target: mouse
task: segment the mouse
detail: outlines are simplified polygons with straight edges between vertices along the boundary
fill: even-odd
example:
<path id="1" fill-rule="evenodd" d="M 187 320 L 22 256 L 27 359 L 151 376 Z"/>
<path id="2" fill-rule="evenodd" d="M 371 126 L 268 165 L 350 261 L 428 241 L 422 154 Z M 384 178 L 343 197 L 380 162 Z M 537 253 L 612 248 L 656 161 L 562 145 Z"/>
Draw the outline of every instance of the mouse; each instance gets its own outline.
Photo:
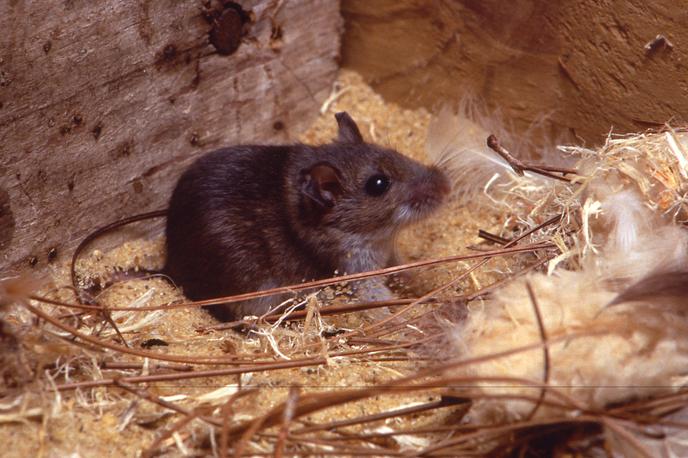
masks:
<path id="1" fill-rule="evenodd" d="M 353 274 L 397 264 L 394 244 L 396 236 L 402 228 L 425 218 L 440 207 L 450 193 L 450 181 L 440 167 L 424 165 L 392 149 L 365 142 L 356 123 L 347 112 L 335 113 L 338 130 L 337 138 L 331 143 L 318 146 L 302 144 L 274 145 L 240 145 L 219 149 L 201 156 L 180 177 L 172 193 L 167 211 L 165 273 L 171 277 L 189 299 L 202 300 L 262 290 L 345 274 Z M 272 296 L 208 307 L 218 320 L 227 321 L 265 314 L 286 297 Z M 357 297 L 364 300 L 384 300 L 394 297 L 382 280 L 373 279 L 357 283 L 354 290 Z"/>

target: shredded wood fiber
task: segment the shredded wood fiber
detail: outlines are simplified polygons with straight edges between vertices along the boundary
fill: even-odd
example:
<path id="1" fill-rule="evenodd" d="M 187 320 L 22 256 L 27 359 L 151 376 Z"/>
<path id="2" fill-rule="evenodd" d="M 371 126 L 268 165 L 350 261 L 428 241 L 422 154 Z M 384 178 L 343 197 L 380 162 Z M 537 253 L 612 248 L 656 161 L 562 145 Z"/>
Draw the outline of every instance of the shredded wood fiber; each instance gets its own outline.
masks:
<path id="1" fill-rule="evenodd" d="M 145 369 L 119 371 L 100 369 L 101 361 L 144 363 L 144 359 L 74 344 L 57 337 L 65 333 L 41 322 L 37 327 L 29 313 L 16 306 L 4 318 L 17 337 L 19 352 L 3 350 L 4 373 L 17 371 L 0 382 L 0 391 L 4 396 L 0 409 L 0 442 L 13 445 L 10 455 L 27 456 L 42 453 L 54 456 L 77 453 L 83 456 L 103 455 L 134 456 L 182 417 L 118 388 L 106 387 L 54 393 L 55 384 L 151 373 L 160 362 L 149 360 Z M 234 407 L 234 421 L 255 418 L 286 399 L 290 386 L 299 385 L 304 392 L 371 386 L 412 372 L 417 364 L 406 361 L 406 351 L 380 354 L 379 356 L 402 356 L 401 361 L 369 361 L 355 361 L 349 357 L 331 358 L 327 365 L 255 373 L 241 377 L 229 376 L 149 383 L 144 388 L 157 396 L 175 396 L 175 402 L 189 409 L 208 405 L 209 412 L 226 401 L 239 383 L 258 388 L 257 393 L 238 400 Z M 217 323 L 200 308 L 182 308 L 158 312 L 113 312 L 113 317 L 131 347 L 140 349 L 158 339 L 167 346 L 152 346 L 148 350 L 168 354 L 204 357 L 236 355 L 238 359 L 280 361 L 267 337 L 246 337 L 233 331 L 197 332 Z M 336 136 L 335 111 L 347 110 L 359 124 L 366 139 L 397 148 L 409 156 L 428 162 L 423 146 L 430 115 L 424 110 L 409 111 L 384 102 L 354 73 L 343 70 L 337 84 L 340 96 L 330 102 L 316 123 L 298 140 L 308 143 L 326 143 Z M 451 204 L 430 221 L 409 230 L 400 241 L 401 256 L 409 261 L 456 254 L 480 240 L 476 238 L 478 228 L 493 229 L 499 222 L 498 216 Z M 114 268 L 160 267 L 164 254 L 163 240 L 135 239 L 109 251 L 100 249 L 97 242 L 87 249 L 77 268 L 82 278 L 105 279 Z M 318 336 L 319 330 L 354 329 L 372 320 L 363 313 L 327 317 L 304 333 L 303 322 L 269 329 L 281 353 L 292 358 L 322 355 L 324 338 Z M 134 280 L 111 287 L 96 298 L 107 307 L 161 305 L 184 298 L 160 278 Z M 306 419 L 324 423 L 439 399 L 431 389 L 425 392 L 380 397 L 329 409 Z M 465 263 L 434 268 L 432 274 L 407 278 L 411 286 L 399 294 L 413 295 L 465 268 Z M 395 429 L 410 429 L 441 423 L 446 409 L 387 422 Z M 80 331 L 113 341 L 115 332 L 98 316 L 83 316 Z M 188 436 L 207 436 L 208 426 L 196 419 L 180 432 L 179 443 L 195 444 Z M 69 285 L 67 265 L 55 269 L 51 279 L 57 287 Z M 74 295 L 67 289 L 42 288 L 51 298 L 73 302 Z M 369 348 L 364 342 L 354 345 L 344 342 L 331 346 L 330 353 Z M 169 438 L 161 449 L 172 456 L 181 453 L 174 440 Z M 79 312 L 45 305 L 40 307 L 55 316 Z M 228 386 L 219 398 L 204 403 L 197 398 Z M 493 274 L 478 272 L 471 282 L 484 285 Z M 386 423 L 380 420 L 351 430 L 375 429 Z M 79 321 L 76 317 L 65 321 L 75 326 Z"/>
<path id="2" fill-rule="evenodd" d="M 366 312 L 319 316 L 319 308 L 348 301 L 347 288 L 334 283 L 323 301 L 304 297 L 311 318 L 280 325 L 260 322 L 249 336 L 230 330 L 212 330 L 217 323 L 200 307 L 187 307 L 145 312 L 113 311 L 110 315 L 132 350 L 166 356 L 167 362 L 95 346 L 35 317 L 23 302 L 105 343 L 120 345 L 116 332 L 101 315 L 25 299 L 33 290 L 54 300 L 74 302 L 66 266 L 61 266 L 39 287 L 33 283 L 0 283 L 0 374 L 0 443 L 12 445 L 9 456 L 101 456 L 137 456 L 141 451 L 173 456 L 194 452 L 219 455 L 224 419 L 232 454 L 241 446 L 246 454 L 317 454 L 394 456 L 422 451 L 446 456 L 502 450 L 516 453 L 519 439 L 534 442 L 550 432 L 548 422 L 572 433 L 556 437 L 563 447 L 583 432 L 599 448 L 605 445 L 620 453 L 652 453 L 657 445 L 626 435 L 637 419 L 613 408 L 662 396 L 679 396 L 671 406 L 681 406 L 686 368 L 685 316 L 674 300 L 660 303 L 652 297 L 610 306 L 615 297 L 665 264 L 678 271 L 686 268 L 685 197 L 688 187 L 688 141 L 684 132 L 672 130 L 610 139 L 600 151 L 569 148 L 563 153 L 552 148 L 538 152 L 544 165 L 576 164 L 578 175 L 558 173 L 560 180 L 528 172 L 521 176 L 483 142 L 492 133 L 512 152 L 533 147 L 514 139 L 492 118 L 463 105 L 457 115 L 446 109 L 435 120 L 424 110 L 409 111 L 383 101 L 354 73 L 343 70 L 316 123 L 299 140 L 308 143 L 328 143 L 337 133 L 333 113 L 346 109 L 359 124 L 367 140 L 387 145 L 424 162 L 441 162 L 457 181 L 454 199 L 432 218 L 406 231 L 399 240 L 401 258 L 408 262 L 468 254 L 475 257 L 404 272 L 396 290 L 401 297 L 416 298 L 437 288 L 437 301 L 414 305 L 409 312 L 377 328 L 381 314 Z M 159 268 L 164 255 L 162 240 L 135 239 L 107 252 L 92 245 L 77 266 L 85 286 L 92 286 L 118 268 Z M 182 295 L 160 277 L 117 284 L 96 297 L 106 308 L 158 306 L 183 301 Z M 227 361 L 243 361 L 242 365 L 287 364 L 308 359 L 303 367 L 186 378 L 191 371 L 218 370 L 236 367 Z M 424 411 L 377 420 L 367 416 L 406 408 Z M 667 412 L 642 405 L 633 414 L 656 420 Z M 138 383 L 132 376 L 149 376 L 171 372 L 169 379 Z M 523 248 L 528 251 L 482 259 L 484 255 Z M 566 339 L 570 334 L 597 331 L 607 334 Z M 239 440 L 259 417 L 266 423 Z M 350 425 L 335 423 L 355 418 L 373 420 Z M 627 389 L 603 388 L 627 380 Z M 202 364 L 203 359 L 223 360 L 225 364 Z M 493 357 L 498 351 L 511 352 L 509 357 Z M 531 386 L 525 388 L 513 378 L 525 379 Z M 85 381 L 100 384 L 72 389 Z M 534 346 L 526 352 L 517 351 L 523 345 Z M 461 398 L 473 398 L 470 409 Z M 546 357 L 542 347 L 552 340 Z"/>

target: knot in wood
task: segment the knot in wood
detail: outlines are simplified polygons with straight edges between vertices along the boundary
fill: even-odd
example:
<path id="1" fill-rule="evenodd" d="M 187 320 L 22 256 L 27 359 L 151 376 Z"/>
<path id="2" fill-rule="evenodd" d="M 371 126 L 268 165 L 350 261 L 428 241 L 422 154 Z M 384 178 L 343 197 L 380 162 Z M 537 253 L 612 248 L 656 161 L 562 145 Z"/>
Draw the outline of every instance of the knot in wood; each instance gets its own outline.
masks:
<path id="1" fill-rule="evenodd" d="M 230 55 L 234 53 L 240 45 L 244 30 L 245 18 L 237 8 L 230 7 L 225 9 L 219 17 L 214 20 L 209 35 L 209 41 L 215 48 L 219 54 L 226 55 Z"/>

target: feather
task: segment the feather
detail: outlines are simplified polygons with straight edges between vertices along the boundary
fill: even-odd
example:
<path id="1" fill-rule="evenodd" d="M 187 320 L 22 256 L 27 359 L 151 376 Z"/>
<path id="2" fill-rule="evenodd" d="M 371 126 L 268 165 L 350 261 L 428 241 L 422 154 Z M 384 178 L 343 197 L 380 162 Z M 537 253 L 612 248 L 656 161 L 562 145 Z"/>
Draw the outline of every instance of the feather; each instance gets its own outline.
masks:
<path id="1" fill-rule="evenodd" d="M 663 271 L 652 273 L 629 287 L 616 297 L 609 305 L 610 306 L 628 302 L 642 302 L 659 303 L 683 306 L 688 305 L 688 271 L 677 271 L 669 272 Z"/>
<path id="2" fill-rule="evenodd" d="M 515 175 L 508 163 L 488 147 L 486 141 L 487 137 L 496 131 L 499 136 L 503 138 L 504 134 L 503 129 L 498 129 L 488 117 L 481 114 L 471 100 L 463 99 L 456 114 L 449 106 L 444 106 L 430 124 L 426 141 L 426 149 L 429 157 L 450 176 L 455 184 L 455 192 L 460 196 L 468 197 L 482 190 L 485 185 L 496 175 L 504 176 Z"/>
<path id="3" fill-rule="evenodd" d="M 505 126 L 500 115 L 497 111 L 489 113 L 471 96 L 465 96 L 460 102 L 457 111 L 446 105 L 442 107 L 430 123 L 425 145 L 428 156 L 451 178 L 454 184 L 454 192 L 461 198 L 468 199 L 481 192 L 487 187 L 505 188 L 519 182 L 543 184 L 550 180 L 526 171 L 525 176 L 518 176 L 507 161 L 487 146 L 487 138 L 494 134 L 504 146 L 516 157 L 530 156 L 535 149 L 529 138 L 536 126 L 532 126 L 525 135 L 517 137 Z"/>
<path id="4" fill-rule="evenodd" d="M 11 277 L 0 279 L 0 306 L 7 304 L 22 302 L 27 301 L 31 295 L 36 293 L 37 291 L 48 283 L 44 278 L 36 276 L 25 275 L 23 276 Z"/>
<path id="5" fill-rule="evenodd" d="M 609 243 L 618 250 L 627 251 L 631 250 L 637 245 L 640 234 L 648 231 L 652 216 L 649 211 L 644 205 L 637 193 L 631 190 L 626 190 L 609 195 L 602 201 L 602 212 L 609 221 L 611 226 L 611 230 L 609 234 Z"/>
<path id="6" fill-rule="evenodd" d="M 688 269 L 688 232 L 680 226 L 669 223 L 650 209 L 641 196 L 634 188 L 613 192 L 611 187 L 605 184 L 592 183 L 594 199 L 601 201 L 602 214 L 594 228 L 596 242 L 604 247 L 602 256 L 589 259 L 599 267 L 599 274 L 621 287 L 625 287 L 657 271 L 672 271 Z"/>

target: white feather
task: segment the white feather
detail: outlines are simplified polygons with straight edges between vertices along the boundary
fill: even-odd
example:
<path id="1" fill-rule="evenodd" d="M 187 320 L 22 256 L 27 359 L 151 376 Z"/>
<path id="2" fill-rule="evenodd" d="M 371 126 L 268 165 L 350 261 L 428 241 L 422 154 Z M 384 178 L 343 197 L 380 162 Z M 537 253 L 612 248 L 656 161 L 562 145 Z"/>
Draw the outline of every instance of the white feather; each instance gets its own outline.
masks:
<path id="1" fill-rule="evenodd" d="M 494 134 L 513 156 L 522 158 L 531 155 L 535 149 L 529 139 L 530 131 L 535 130 L 537 125 L 524 135 L 516 137 L 506 128 L 498 112 L 487 113 L 473 97 L 467 96 L 460 101 L 457 111 L 445 105 L 439 111 L 430 124 L 426 140 L 426 148 L 428 156 L 449 175 L 454 183 L 454 191 L 459 197 L 470 198 L 481 192 L 489 181 L 496 191 L 504 184 L 519 181 L 543 183 L 549 180 L 538 175 L 527 173 L 525 177 L 517 175 L 509 164 L 499 155 L 487 146 L 487 137 Z M 537 150 L 542 156 L 545 150 Z"/>
<path id="2" fill-rule="evenodd" d="M 615 193 L 604 181 L 592 184 L 594 198 L 600 201 L 602 213 L 593 230 L 596 234 L 595 241 L 604 247 L 604 253 L 602 257 L 591 259 L 599 268 L 599 274 L 606 278 L 612 278 L 618 281 L 634 282 L 657 270 L 679 270 L 688 267 L 688 232 L 678 226 L 669 223 L 647 206 L 644 200 L 636 190 L 627 188 Z"/>
<path id="3" fill-rule="evenodd" d="M 609 234 L 609 244 L 619 250 L 628 251 L 632 249 L 637 245 L 640 234 L 647 231 L 652 216 L 641 200 L 639 195 L 631 190 L 625 190 L 620 192 L 609 195 L 602 201 L 602 210 L 605 216 L 611 222 L 611 230 Z"/>
<path id="4" fill-rule="evenodd" d="M 470 118 L 471 114 L 475 115 L 476 111 L 474 106 L 464 101 L 456 114 L 449 106 L 444 106 L 430 124 L 426 141 L 426 149 L 430 158 L 448 173 L 455 183 L 455 191 L 460 195 L 471 195 L 482 190 L 485 185 L 493 176 L 514 175 L 509 164 L 487 146 L 486 140 L 489 135 L 494 132 L 489 126 L 484 127 L 487 123 L 487 117 L 481 118 L 482 124 Z"/>

